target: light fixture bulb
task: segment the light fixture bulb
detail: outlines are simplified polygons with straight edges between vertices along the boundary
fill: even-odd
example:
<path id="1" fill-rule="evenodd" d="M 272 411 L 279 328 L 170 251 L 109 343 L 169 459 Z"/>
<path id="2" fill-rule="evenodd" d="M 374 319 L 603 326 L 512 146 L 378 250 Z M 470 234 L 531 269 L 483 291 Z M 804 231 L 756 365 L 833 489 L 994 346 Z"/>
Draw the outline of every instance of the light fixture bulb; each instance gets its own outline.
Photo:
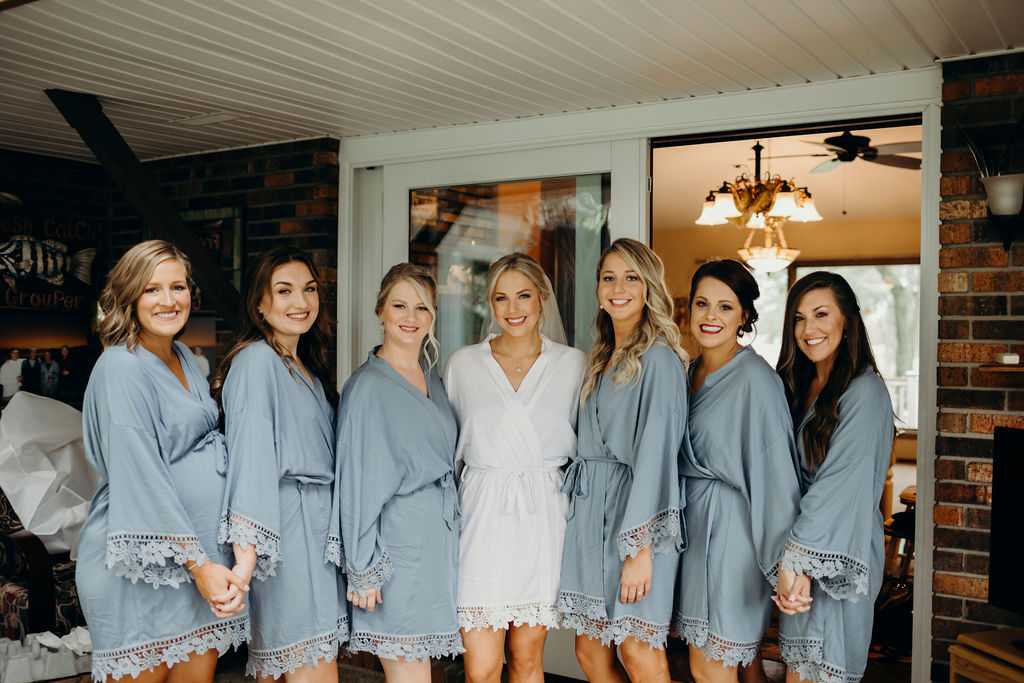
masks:
<path id="1" fill-rule="evenodd" d="M 798 210 L 796 199 L 795 192 L 791 191 L 781 191 L 776 194 L 774 202 L 767 215 L 773 217 L 789 217 Z"/>
<path id="2" fill-rule="evenodd" d="M 715 202 L 711 200 L 706 200 L 703 205 L 703 209 L 700 215 L 694 222 L 699 225 L 719 225 L 728 223 L 727 219 L 719 215 L 715 208 Z"/>
<path id="3" fill-rule="evenodd" d="M 789 220 L 795 222 L 810 222 L 823 220 L 822 216 L 817 212 L 813 198 L 809 196 L 805 196 L 802 205 L 798 207 L 797 211 L 789 217 Z"/>
<path id="4" fill-rule="evenodd" d="M 766 225 L 765 215 L 761 213 L 754 213 L 750 218 L 746 225 L 747 228 L 756 229 L 764 229 Z"/>
<path id="5" fill-rule="evenodd" d="M 1020 213 L 1024 200 L 1024 173 L 1013 174 L 984 177 L 980 179 L 985 187 L 988 198 L 988 207 L 992 214 L 998 216 L 1011 216 Z"/>
<path id="6" fill-rule="evenodd" d="M 716 213 L 723 218 L 732 218 L 739 217 L 743 214 L 737 209 L 734 198 L 731 192 L 716 192 L 714 206 Z"/>
<path id="7" fill-rule="evenodd" d="M 778 246 L 762 247 L 756 246 L 738 250 L 739 257 L 753 269 L 760 272 L 772 273 L 786 269 L 800 254 L 800 250 L 784 248 Z"/>

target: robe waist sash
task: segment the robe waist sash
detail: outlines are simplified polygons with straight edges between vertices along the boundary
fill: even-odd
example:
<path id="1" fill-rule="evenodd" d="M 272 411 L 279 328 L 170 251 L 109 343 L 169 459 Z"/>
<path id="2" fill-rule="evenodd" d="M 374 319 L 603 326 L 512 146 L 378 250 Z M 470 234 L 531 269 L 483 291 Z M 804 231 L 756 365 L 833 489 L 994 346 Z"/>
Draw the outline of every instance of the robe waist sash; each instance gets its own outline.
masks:
<path id="1" fill-rule="evenodd" d="M 565 479 L 561 488 L 562 492 L 570 495 L 569 508 L 567 519 L 571 519 L 574 515 L 575 509 L 575 502 L 578 497 L 586 497 L 590 495 L 590 475 L 587 462 L 606 462 L 627 467 L 631 471 L 631 467 L 626 463 L 609 455 L 605 457 L 589 457 L 585 458 L 579 457 L 573 460 L 566 472 Z"/>
<path id="2" fill-rule="evenodd" d="M 219 430 L 213 429 L 196 442 L 188 453 L 190 454 L 202 451 L 211 446 L 218 447 L 219 452 L 217 456 L 216 467 L 218 474 L 222 475 L 226 475 L 227 471 L 227 453 L 225 437 Z"/>
<path id="3" fill-rule="evenodd" d="M 461 518 L 461 511 L 458 493 L 454 478 L 454 473 L 449 470 L 446 474 L 439 479 L 438 482 L 442 489 L 442 514 L 445 522 L 450 530 L 457 530 L 456 521 Z"/>
<path id="4" fill-rule="evenodd" d="M 516 514 L 521 522 L 525 521 L 527 517 L 538 510 L 539 494 L 532 475 L 539 474 L 545 474 L 560 470 L 560 466 L 511 468 L 512 469 L 502 469 L 487 467 L 478 467 L 466 464 L 466 469 L 479 473 L 504 475 L 506 479 L 502 496 L 502 509 L 505 515 Z"/>

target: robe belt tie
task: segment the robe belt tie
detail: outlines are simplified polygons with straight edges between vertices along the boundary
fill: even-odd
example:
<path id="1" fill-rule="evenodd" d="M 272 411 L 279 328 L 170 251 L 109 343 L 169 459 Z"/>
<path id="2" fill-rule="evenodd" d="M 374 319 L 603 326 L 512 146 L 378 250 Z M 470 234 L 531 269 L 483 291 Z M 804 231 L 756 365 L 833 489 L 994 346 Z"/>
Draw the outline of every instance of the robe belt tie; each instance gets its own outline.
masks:
<path id="1" fill-rule="evenodd" d="M 504 475 L 505 479 L 501 503 L 504 514 L 516 514 L 520 522 L 524 522 L 528 516 L 538 510 L 539 498 L 533 475 L 538 474 L 546 474 L 560 470 L 559 466 L 541 467 L 529 467 L 505 469 L 467 465 L 467 469 L 486 474 L 495 474 Z"/>
<path id="2" fill-rule="evenodd" d="M 216 467 L 218 474 L 226 475 L 227 471 L 227 455 L 226 442 L 223 434 L 219 430 L 215 429 L 209 432 L 192 447 L 191 452 L 199 452 L 209 446 L 219 446 L 216 461 Z"/>
<path id="3" fill-rule="evenodd" d="M 438 480 L 442 488 L 442 503 L 443 509 L 442 513 L 446 524 L 450 530 L 457 530 L 456 521 L 461 518 L 461 511 L 458 494 L 454 479 L 454 475 L 452 471 L 448 471 L 445 475 Z"/>
<path id="4" fill-rule="evenodd" d="M 570 465 L 566 472 L 565 478 L 560 492 L 569 494 L 569 507 L 567 519 L 571 519 L 574 515 L 575 509 L 575 502 L 578 497 L 586 497 L 590 495 L 590 476 L 587 462 L 608 462 L 629 467 L 626 463 L 611 457 L 605 457 L 583 458 L 577 457 Z"/>

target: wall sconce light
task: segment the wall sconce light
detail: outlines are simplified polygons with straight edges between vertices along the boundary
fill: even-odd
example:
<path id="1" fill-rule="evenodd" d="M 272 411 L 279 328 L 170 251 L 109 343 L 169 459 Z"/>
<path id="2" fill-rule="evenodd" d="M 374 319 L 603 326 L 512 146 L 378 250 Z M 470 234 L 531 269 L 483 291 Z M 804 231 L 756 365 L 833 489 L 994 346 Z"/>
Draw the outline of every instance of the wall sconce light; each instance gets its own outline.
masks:
<path id="1" fill-rule="evenodd" d="M 1012 237 L 1024 222 L 1022 218 L 1021 210 L 1024 203 L 1024 173 L 997 175 L 979 178 L 985 187 L 988 198 L 988 206 L 989 218 L 994 227 L 1002 234 L 1004 250 L 1009 251 Z"/>

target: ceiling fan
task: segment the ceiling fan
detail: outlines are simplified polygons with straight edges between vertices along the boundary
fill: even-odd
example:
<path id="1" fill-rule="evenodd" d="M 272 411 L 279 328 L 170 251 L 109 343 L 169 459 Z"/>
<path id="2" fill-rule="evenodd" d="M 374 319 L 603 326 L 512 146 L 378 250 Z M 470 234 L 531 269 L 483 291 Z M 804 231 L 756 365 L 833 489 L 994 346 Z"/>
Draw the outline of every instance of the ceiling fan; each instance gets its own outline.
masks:
<path id="1" fill-rule="evenodd" d="M 852 162 L 859 158 L 869 162 L 905 169 L 920 169 L 921 159 L 901 155 L 898 153 L 921 152 L 921 141 L 890 143 L 872 146 L 868 137 L 853 134 L 848 130 L 839 135 L 826 138 L 824 142 L 805 140 L 803 142 L 823 147 L 829 151 L 820 153 L 776 156 L 771 158 L 800 157 L 831 157 L 811 169 L 810 173 L 819 173 L 832 170 L 844 163 Z"/>

